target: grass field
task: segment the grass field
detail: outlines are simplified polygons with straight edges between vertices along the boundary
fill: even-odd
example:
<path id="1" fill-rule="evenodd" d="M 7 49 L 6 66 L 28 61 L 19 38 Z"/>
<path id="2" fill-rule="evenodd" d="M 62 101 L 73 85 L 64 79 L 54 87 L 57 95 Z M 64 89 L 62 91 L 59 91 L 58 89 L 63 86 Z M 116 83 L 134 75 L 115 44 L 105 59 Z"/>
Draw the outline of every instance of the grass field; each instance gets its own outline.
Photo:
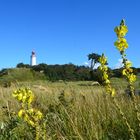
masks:
<path id="1" fill-rule="evenodd" d="M 35 140 L 35 130 L 23 120 L 19 118 L 17 114 L 21 107 L 19 103 L 12 97 L 12 92 L 20 87 L 30 87 L 34 94 L 35 94 L 35 98 L 33 103 L 33 107 L 39 109 L 44 115 L 42 120 L 45 124 L 44 132 L 47 140 L 110 140 L 114 140 L 118 139 L 122 140 L 126 140 L 130 139 L 130 133 L 119 110 L 115 105 L 111 97 L 105 93 L 104 87 L 100 86 L 92 86 L 92 82 L 86 81 L 88 82 L 62 82 L 64 81 L 57 82 L 37 81 L 32 82 L 22 82 L 15 84 L 8 88 L 0 87 L 0 140 Z M 136 139 L 140 139 L 140 129 L 136 118 L 136 114 L 132 100 L 124 92 L 127 83 L 123 80 L 114 78 L 112 81 L 113 85 L 117 90 L 116 101 L 131 127 L 134 132 Z M 138 109 L 140 106 L 139 97 L 137 95 L 137 103 Z M 135 86 L 137 87 L 139 86 L 138 81 Z"/>

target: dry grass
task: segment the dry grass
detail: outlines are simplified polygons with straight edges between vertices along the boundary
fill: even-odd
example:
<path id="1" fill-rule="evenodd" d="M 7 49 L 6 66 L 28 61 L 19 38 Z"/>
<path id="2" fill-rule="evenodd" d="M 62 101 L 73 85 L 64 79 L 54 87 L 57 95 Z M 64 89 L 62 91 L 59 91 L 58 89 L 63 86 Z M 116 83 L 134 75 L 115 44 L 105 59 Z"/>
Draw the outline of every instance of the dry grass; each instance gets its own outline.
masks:
<path id="1" fill-rule="evenodd" d="M 20 107 L 16 100 L 12 96 L 12 92 L 19 87 L 23 86 L 30 87 L 34 93 L 36 98 L 33 105 L 44 113 L 44 120 L 46 123 L 47 139 L 56 140 L 104 140 L 108 139 L 112 140 L 121 139 L 129 139 L 130 135 L 126 126 L 118 111 L 113 103 L 112 99 L 106 94 L 104 88 L 100 86 L 90 86 L 91 82 L 69 82 L 65 83 L 61 82 L 54 83 L 37 81 L 32 83 L 23 82 L 13 86 L 9 88 L 0 87 L 0 122 L 1 126 L 4 122 L 4 128 L 1 129 L 2 134 L 0 139 L 20 140 L 18 139 L 34 139 L 34 131 L 24 122 L 17 117 L 17 113 Z M 135 115 L 133 104 L 130 98 L 124 94 L 124 86 L 118 84 L 117 86 L 118 95 L 115 97 L 119 105 L 135 132 L 135 136 L 139 139 L 140 138 L 139 129 Z M 139 96 L 136 100 L 139 101 Z M 140 105 L 138 101 L 138 106 Z M 12 113 L 15 112 L 15 115 Z"/>

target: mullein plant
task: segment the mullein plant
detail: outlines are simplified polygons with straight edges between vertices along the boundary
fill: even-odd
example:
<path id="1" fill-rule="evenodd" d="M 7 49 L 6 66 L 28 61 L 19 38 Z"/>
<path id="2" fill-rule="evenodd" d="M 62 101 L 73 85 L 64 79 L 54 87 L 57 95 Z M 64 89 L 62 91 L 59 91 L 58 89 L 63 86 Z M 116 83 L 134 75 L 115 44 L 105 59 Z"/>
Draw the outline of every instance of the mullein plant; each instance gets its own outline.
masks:
<path id="1" fill-rule="evenodd" d="M 128 129 L 130 136 L 131 139 L 136 140 L 134 133 L 134 131 L 131 127 L 125 116 L 125 115 L 122 111 L 119 105 L 116 101 L 114 97 L 115 97 L 116 92 L 115 90 L 111 85 L 111 81 L 109 79 L 108 70 L 107 63 L 107 59 L 103 53 L 99 59 L 99 63 L 100 63 L 99 69 L 102 73 L 102 79 L 104 83 L 105 88 L 107 93 L 112 97 L 113 101 L 114 104 L 119 111 L 119 112 L 122 117 L 122 118 L 124 121 Z"/>
<path id="2" fill-rule="evenodd" d="M 140 127 L 140 116 L 139 109 L 138 109 L 136 97 L 134 91 L 135 93 L 134 84 L 135 80 L 136 82 L 136 75 L 134 73 L 132 68 L 130 67 L 132 67 L 132 63 L 126 58 L 126 56 L 125 52 L 128 47 L 128 44 L 126 38 L 125 40 L 125 36 L 128 31 L 128 29 L 125 23 L 125 20 L 122 20 L 120 24 L 120 26 L 115 27 L 114 32 L 115 30 L 118 39 L 117 40 L 114 44 L 119 51 L 123 61 L 123 68 L 122 75 L 125 76 L 125 77 L 128 82 L 128 86 L 130 94 L 131 98 L 132 96 L 133 103 L 135 110 L 137 119 L 139 123 L 138 123 L 139 125 L 139 129 Z"/>
<path id="3" fill-rule="evenodd" d="M 29 88 L 21 88 L 13 92 L 13 94 L 12 94 L 14 98 L 15 98 L 21 103 L 22 109 L 19 110 L 18 115 L 21 118 L 29 125 L 34 128 L 35 128 L 36 138 L 34 139 L 39 140 L 42 136 L 42 132 L 44 132 L 43 136 L 45 140 L 45 133 L 44 128 L 45 130 L 44 126 L 45 124 L 42 125 L 40 124 L 43 119 L 43 114 L 38 110 L 32 107 L 31 103 L 32 103 L 34 98 L 34 94 L 32 92 Z"/>
<path id="4" fill-rule="evenodd" d="M 136 80 L 136 75 L 134 73 L 132 68 L 130 67 L 132 67 L 132 63 L 126 58 L 126 56 L 125 52 L 128 47 L 128 44 L 126 38 L 125 40 L 125 36 L 128 31 L 128 29 L 126 25 L 125 26 L 125 22 L 123 19 L 120 24 L 120 26 L 115 27 L 114 32 L 115 30 L 118 39 L 117 40 L 114 44 L 119 51 L 123 61 L 123 68 L 122 75 L 125 76 L 126 80 L 127 79 L 129 85 L 128 86 L 130 89 L 130 93 L 133 99 L 134 97 L 135 99 L 134 92 L 134 83 Z"/>
<path id="5" fill-rule="evenodd" d="M 102 80 L 105 86 L 107 93 L 109 93 L 113 98 L 115 94 L 115 90 L 111 85 L 111 83 L 109 79 L 108 72 L 108 68 L 106 64 L 107 64 L 107 59 L 103 53 L 99 59 L 99 63 L 100 63 L 99 69 L 102 73 Z"/>

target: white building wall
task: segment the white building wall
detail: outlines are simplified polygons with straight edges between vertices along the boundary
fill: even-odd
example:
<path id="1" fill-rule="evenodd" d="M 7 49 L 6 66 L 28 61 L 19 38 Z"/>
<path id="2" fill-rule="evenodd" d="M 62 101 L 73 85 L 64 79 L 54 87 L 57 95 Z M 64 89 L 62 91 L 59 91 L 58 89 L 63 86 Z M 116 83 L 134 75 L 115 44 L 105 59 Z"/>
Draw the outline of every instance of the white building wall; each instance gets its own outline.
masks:
<path id="1" fill-rule="evenodd" d="M 36 56 L 31 56 L 31 66 L 37 65 L 36 64 Z"/>
<path id="2" fill-rule="evenodd" d="M 30 65 L 32 66 L 37 65 L 36 60 L 36 56 L 34 51 L 33 50 L 30 58 Z"/>

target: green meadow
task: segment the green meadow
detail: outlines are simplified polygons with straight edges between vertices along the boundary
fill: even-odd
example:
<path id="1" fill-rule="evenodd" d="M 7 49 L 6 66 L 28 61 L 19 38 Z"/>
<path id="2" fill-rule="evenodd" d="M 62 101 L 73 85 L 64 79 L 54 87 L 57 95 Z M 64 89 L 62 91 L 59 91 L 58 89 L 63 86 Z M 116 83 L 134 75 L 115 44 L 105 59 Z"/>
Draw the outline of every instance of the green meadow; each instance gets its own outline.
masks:
<path id="1" fill-rule="evenodd" d="M 46 139 L 55 140 L 114 140 L 119 139 L 126 140 L 130 139 L 130 135 L 127 127 L 119 111 L 114 104 L 113 100 L 106 92 L 103 86 L 96 85 L 92 85 L 93 81 L 89 81 L 83 82 L 84 81 L 74 82 L 62 82 L 64 81 L 54 82 L 43 81 L 39 81 L 25 82 L 20 82 L 12 85 L 6 88 L 2 86 L 0 88 L 0 139 L 3 140 L 35 140 L 35 130 L 18 116 L 18 112 L 21 108 L 20 103 L 12 97 L 12 92 L 18 88 L 23 87 L 29 87 L 33 92 L 35 96 L 33 103 L 33 107 L 39 109 L 43 114 L 43 121 L 46 125 L 45 130 Z M 134 132 L 137 139 L 140 139 L 139 126 L 137 121 L 134 107 L 133 102 L 130 97 L 129 98 L 125 92 L 126 86 L 126 81 L 123 79 L 114 78 L 110 80 L 117 91 L 116 100 L 127 119 Z M 137 104 L 140 108 L 139 96 L 137 96 Z M 140 85 L 138 80 L 135 85 L 137 87 Z"/>

